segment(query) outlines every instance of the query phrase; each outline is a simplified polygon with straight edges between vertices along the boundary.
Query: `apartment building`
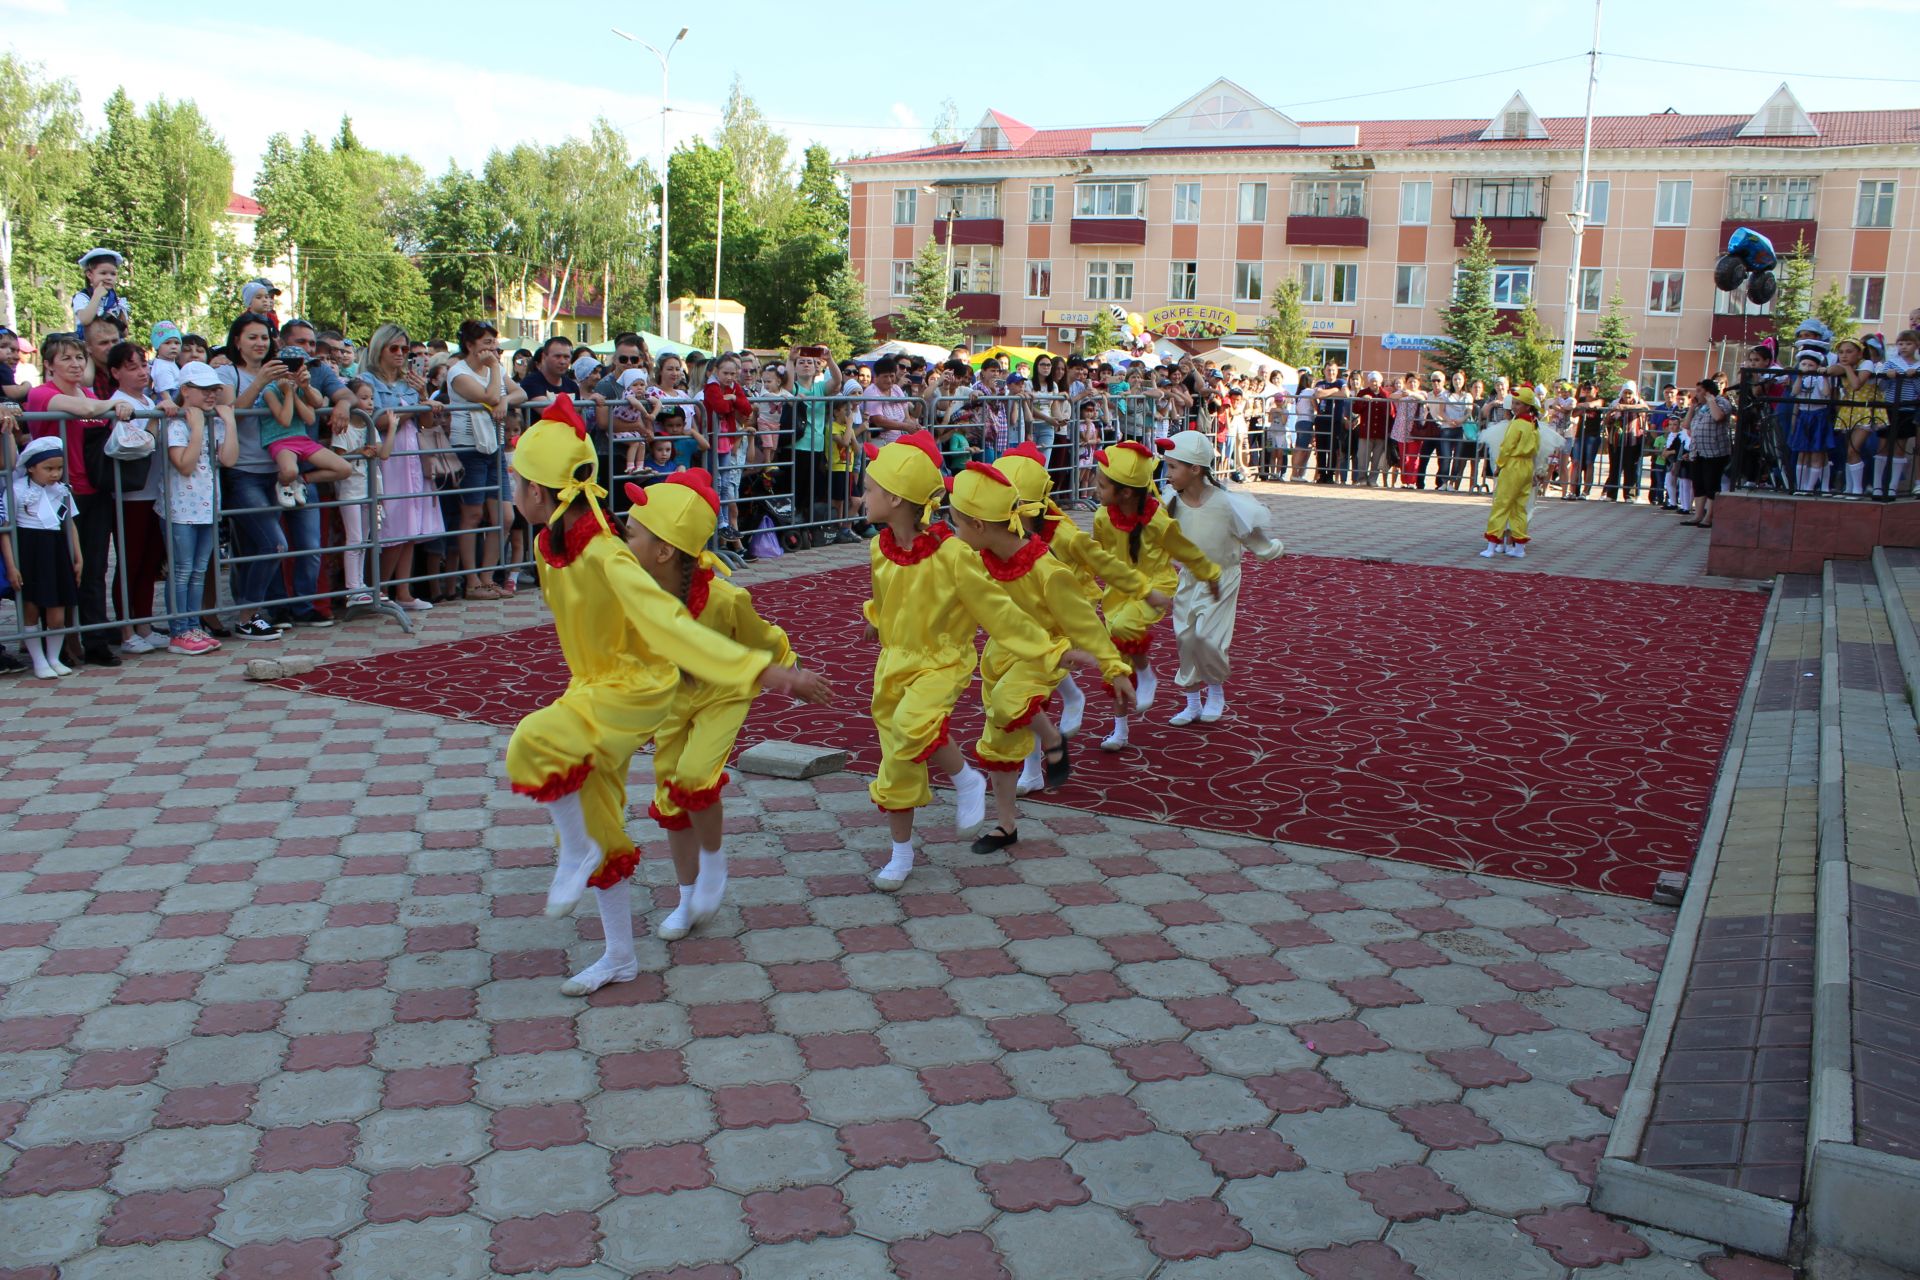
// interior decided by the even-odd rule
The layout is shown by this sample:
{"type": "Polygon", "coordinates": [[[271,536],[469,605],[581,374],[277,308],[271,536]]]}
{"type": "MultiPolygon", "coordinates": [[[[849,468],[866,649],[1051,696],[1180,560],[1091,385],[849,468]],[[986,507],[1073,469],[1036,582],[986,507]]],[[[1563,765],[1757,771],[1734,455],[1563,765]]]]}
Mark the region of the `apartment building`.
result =
{"type": "Polygon", "coordinates": [[[1513,313],[1531,297],[1548,329],[1560,334],[1569,300],[1577,312],[1577,363],[1616,287],[1637,340],[1629,372],[1650,388],[1735,365],[1738,345],[1771,331],[1768,309],[1715,289],[1711,271],[1733,226],[1756,226],[1784,251],[1803,238],[1815,257],[1816,296],[1838,281],[1866,330],[1897,331],[1920,301],[1920,224],[1914,187],[1920,168],[1920,109],[1808,114],[1785,84],[1752,114],[1607,116],[1594,119],[1590,217],[1575,271],[1570,217],[1578,195],[1583,119],[1542,119],[1518,91],[1489,119],[1297,122],[1222,78],[1142,128],[1041,130],[989,111],[963,142],[843,162],[851,188],[851,254],[880,327],[907,305],[915,256],[929,238],[948,247],[955,307],[976,339],[1064,349],[1076,346],[1095,312],[1116,305],[1147,316],[1202,315],[1226,344],[1251,344],[1279,280],[1299,278],[1311,327],[1327,359],[1380,370],[1415,370],[1435,334],[1476,216],[1489,228],[1498,261],[1493,301],[1513,313]]]}

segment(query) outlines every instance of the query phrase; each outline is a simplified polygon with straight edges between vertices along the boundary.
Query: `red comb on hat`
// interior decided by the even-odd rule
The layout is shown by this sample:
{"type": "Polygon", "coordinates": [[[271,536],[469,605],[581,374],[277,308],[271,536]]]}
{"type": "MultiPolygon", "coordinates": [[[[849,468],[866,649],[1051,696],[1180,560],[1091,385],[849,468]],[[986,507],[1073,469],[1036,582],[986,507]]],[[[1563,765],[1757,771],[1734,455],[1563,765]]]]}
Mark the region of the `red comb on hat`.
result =
{"type": "Polygon", "coordinates": [[[1118,443],[1114,448],[1124,450],[1130,450],[1145,457],[1151,458],[1153,453],[1142,443],[1137,441],[1129,440],[1118,443]]]}
{"type": "Polygon", "coordinates": [[[1093,455],[1097,463],[1104,465],[1109,462],[1109,455],[1107,450],[1102,449],[1096,451],[1093,455]]]}
{"type": "Polygon", "coordinates": [[[943,457],[937,441],[930,431],[923,429],[901,437],[895,443],[919,449],[926,454],[936,467],[943,466],[943,457]]]}
{"type": "Polygon", "coordinates": [[[1031,441],[1022,443],[1014,448],[1003,451],[1001,457],[1018,457],[1027,459],[1045,466],[1047,460],[1031,441]]]}
{"type": "Polygon", "coordinates": [[[667,477],[662,483],[680,485],[692,490],[702,498],[717,516],[720,508],[720,500],[713,486],[710,474],[704,468],[690,468],[667,477]]]}
{"type": "Polygon", "coordinates": [[[982,474],[991,478],[1001,484],[1012,487],[1012,482],[997,468],[989,464],[977,461],[970,461],[966,466],[966,471],[982,474]]]}
{"type": "Polygon", "coordinates": [[[867,461],[872,462],[878,457],[879,447],[871,441],[867,441],[862,443],[862,448],[867,461]]]}
{"type": "Polygon", "coordinates": [[[1154,447],[1158,450],[1164,452],[1171,449],[1175,446],[1175,442],[1170,438],[1163,437],[1157,438],[1154,442],[1154,447]]]}
{"type": "Polygon", "coordinates": [[[542,415],[542,420],[560,422],[572,427],[580,439],[585,440],[589,436],[586,425],[578,413],[569,395],[562,393],[555,398],[553,403],[542,415]]]}
{"type": "Polygon", "coordinates": [[[636,506],[645,506],[648,500],[647,488],[629,481],[624,484],[624,491],[631,502],[636,506]]]}

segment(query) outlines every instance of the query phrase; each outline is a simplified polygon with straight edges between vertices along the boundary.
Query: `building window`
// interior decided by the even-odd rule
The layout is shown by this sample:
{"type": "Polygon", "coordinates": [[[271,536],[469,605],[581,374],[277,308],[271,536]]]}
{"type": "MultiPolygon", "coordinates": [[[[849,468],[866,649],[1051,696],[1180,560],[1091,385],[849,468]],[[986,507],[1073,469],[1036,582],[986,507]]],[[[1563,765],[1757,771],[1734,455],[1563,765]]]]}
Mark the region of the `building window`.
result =
{"type": "Polygon", "coordinates": [[[1032,260],[1027,263],[1026,298],[1051,298],[1051,260],[1032,260]]]}
{"type": "Polygon", "coordinates": [[[1656,205],[1654,222],[1655,226],[1686,226],[1690,220],[1692,185],[1691,180],[1661,180],[1656,183],[1656,205]]]}
{"type": "Polygon", "coordinates": [[[1651,399],[1658,400],[1666,387],[1677,385],[1677,361],[1670,359],[1642,359],[1640,381],[1642,393],[1651,399]]]}
{"type": "Polygon", "coordinates": [[[1173,188],[1173,210],[1172,221],[1176,223],[1196,223],[1200,221],[1201,198],[1201,183],[1176,183],[1173,188]]]}
{"type": "Polygon", "coordinates": [[[576,322],[576,342],[581,343],[585,343],[589,341],[589,326],[588,322],[576,322]]]}
{"type": "Polygon", "coordinates": [[[1578,310],[1582,312],[1595,313],[1601,310],[1602,298],[1603,272],[1601,268],[1582,268],[1579,275],[1578,294],[1578,310]]]}
{"type": "Polygon", "coordinates": [[[1427,267],[1418,265],[1398,265],[1395,270],[1394,306],[1423,307],[1426,301],[1427,267]]]}
{"type": "Polygon", "coordinates": [[[1883,312],[1885,276],[1852,276],[1848,283],[1848,295],[1851,319],[1861,322],[1879,322],[1883,312]]]}
{"type": "Polygon", "coordinates": [[[1546,213],[1547,178],[1505,178],[1501,179],[1454,179],[1452,186],[1452,216],[1456,218],[1544,218],[1546,213]]]}
{"type": "Polygon", "coordinates": [[[1762,176],[1733,178],[1730,182],[1726,217],[1730,220],[1755,221],[1806,220],[1814,216],[1815,179],[1810,177],[1762,176]]]}
{"type": "Polygon", "coordinates": [[[897,188],[894,193],[894,206],[893,219],[894,225],[914,225],[917,221],[918,188],[913,187],[897,188]]]}
{"type": "Polygon", "coordinates": [[[1267,212],[1268,184],[1264,182],[1243,182],[1238,185],[1238,222],[1243,223],[1262,223],[1266,220],[1267,212]]]}
{"type": "Polygon", "coordinates": [[[1264,268],[1261,262],[1237,262],[1235,266],[1234,283],[1234,297],[1235,301],[1259,303],[1264,298],[1264,268]]]}
{"type": "Polygon", "coordinates": [[[992,245],[953,246],[952,268],[950,290],[954,293],[997,293],[995,268],[997,249],[992,245]]]}
{"type": "Polygon", "coordinates": [[[890,297],[906,297],[912,294],[915,281],[914,264],[913,260],[892,260],[890,274],[890,297]]]}
{"type": "Polygon", "coordinates": [[[1855,226],[1863,228],[1887,228],[1892,226],[1893,219],[1896,182],[1891,180],[1863,180],[1859,184],[1855,226]]]}
{"type": "Polygon", "coordinates": [[[1125,183],[1084,183],[1076,186],[1075,216],[1083,218],[1140,218],[1142,184],[1129,182],[1125,183]]]}
{"type": "Polygon", "coordinates": [[[1400,190],[1400,208],[1399,221],[1401,225],[1429,225],[1431,218],[1432,181],[1410,181],[1402,183],[1400,190]]]}
{"type": "Polygon", "coordinates": [[[1023,333],[1020,337],[1021,345],[1034,348],[1046,349],[1049,343],[1049,336],[1044,333],[1023,333]]]}
{"type": "Polygon", "coordinates": [[[1030,190],[1029,213],[1029,223],[1049,223],[1053,222],[1054,206],[1054,187],[1050,184],[1033,186],[1030,190]]]}
{"type": "Polygon", "coordinates": [[[1358,264],[1348,263],[1337,263],[1332,265],[1330,297],[1328,301],[1333,304],[1352,304],[1358,301],[1358,264]]]}
{"type": "MultiPolygon", "coordinates": [[[[1532,293],[1534,266],[1530,264],[1496,264],[1493,270],[1491,289],[1493,305],[1501,309],[1519,309],[1524,307],[1532,293]]],[[[1455,290],[1458,291],[1458,282],[1462,272],[1461,265],[1455,264],[1455,290]]]]}
{"type": "Polygon", "coordinates": [[[1754,303],[1749,299],[1744,286],[1732,292],[1715,289],[1713,314],[1723,316],[1766,316],[1772,314],[1772,302],[1763,305],[1754,303]]]}
{"type": "Polygon", "coordinates": [[[1327,270],[1328,264],[1316,262],[1301,263],[1301,302],[1306,303],[1324,304],[1327,300],[1327,270]]]}
{"type": "MultiPolygon", "coordinates": [[[[1610,180],[1593,180],[1589,184],[1591,198],[1587,213],[1587,225],[1606,225],[1610,209],[1610,180]]],[[[1580,191],[1576,185],[1576,198],[1580,191]]]]}
{"type": "Polygon", "coordinates": [[[1087,265],[1087,277],[1086,298],[1090,301],[1130,301],[1133,296],[1133,282],[1134,264],[1130,261],[1090,261],[1087,265]]]}
{"type": "Polygon", "coordinates": [[[1682,310],[1684,272],[1677,270],[1654,270],[1649,275],[1648,313],[1654,315],[1678,315],[1682,310]]]}
{"type": "Polygon", "coordinates": [[[1291,213],[1300,216],[1365,217],[1365,180],[1294,180],[1291,190],[1291,213]]]}
{"type": "Polygon", "coordinates": [[[999,188],[997,184],[959,184],[948,189],[949,207],[957,208],[956,216],[960,218],[995,218],[999,216],[999,188]]]}
{"type": "Polygon", "coordinates": [[[1170,301],[1179,302],[1184,301],[1188,302],[1197,301],[1197,261],[1172,261],[1169,265],[1168,297],[1170,301]]]}

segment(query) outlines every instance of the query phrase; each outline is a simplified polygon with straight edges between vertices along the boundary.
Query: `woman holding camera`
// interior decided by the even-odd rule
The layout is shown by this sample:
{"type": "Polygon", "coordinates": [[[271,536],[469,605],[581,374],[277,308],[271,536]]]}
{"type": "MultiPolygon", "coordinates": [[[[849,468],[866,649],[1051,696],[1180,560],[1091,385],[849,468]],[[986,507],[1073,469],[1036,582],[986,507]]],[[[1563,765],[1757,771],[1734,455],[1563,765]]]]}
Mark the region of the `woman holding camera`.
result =
{"type": "Polygon", "coordinates": [[[398,324],[386,323],[376,330],[366,349],[361,377],[372,391],[380,463],[381,525],[379,532],[382,580],[388,585],[393,603],[412,612],[432,609],[431,602],[414,596],[411,583],[414,543],[446,532],[437,493],[426,477],[417,417],[428,385],[425,370],[410,363],[408,337],[398,324]]]}

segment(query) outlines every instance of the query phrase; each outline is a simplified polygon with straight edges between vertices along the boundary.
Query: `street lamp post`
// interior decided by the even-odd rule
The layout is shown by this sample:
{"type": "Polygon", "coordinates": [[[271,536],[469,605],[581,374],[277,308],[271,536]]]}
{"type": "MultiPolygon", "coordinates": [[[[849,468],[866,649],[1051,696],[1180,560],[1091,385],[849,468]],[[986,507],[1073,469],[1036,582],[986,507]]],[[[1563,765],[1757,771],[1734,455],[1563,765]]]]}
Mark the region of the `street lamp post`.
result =
{"type": "Polygon", "coordinates": [[[668,145],[669,84],[669,62],[672,52],[688,33],[688,28],[682,27],[664,52],[652,45],[614,26],[613,34],[647,49],[659,60],[662,74],[660,166],[659,177],[662,189],[660,206],[661,216],[658,311],[656,320],[664,337],[668,322],[668,175],[670,160],[668,145]]]}

